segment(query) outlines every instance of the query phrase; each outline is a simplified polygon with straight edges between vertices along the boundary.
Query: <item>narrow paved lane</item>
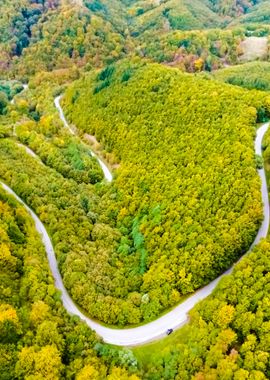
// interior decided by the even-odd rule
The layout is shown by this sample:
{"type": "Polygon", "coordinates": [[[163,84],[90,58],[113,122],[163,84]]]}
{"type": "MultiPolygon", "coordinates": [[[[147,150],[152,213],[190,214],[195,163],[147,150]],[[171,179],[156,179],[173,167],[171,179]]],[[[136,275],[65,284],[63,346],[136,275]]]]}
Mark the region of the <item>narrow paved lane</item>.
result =
{"type": "Polygon", "coordinates": [[[19,93],[14,96],[10,102],[10,104],[15,104],[15,99],[16,95],[20,95],[21,94],[28,89],[28,84],[22,84],[23,88],[23,90],[19,93]]]}
{"type": "MultiPolygon", "coordinates": [[[[105,327],[85,316],[74,303],[67,292],[65,288],[60,274],[58,268],[53,247],[49,237],[43,224],[31,209],[6,185],[1,183],[5,190],[16,198],[19,202],[23,204],[31,215],[35,222],[36,227],[41,236],[46,250],[51,271],[55,281],[55,286],[62,292],[61,296],[64,307],[70,314],[77,315],[86,322],[88,326],[97,332],[106,342],[122,346],[130,346],[142,344],[159,338],[165,335],[168,328],[176,329],[180,327],[188,321],[188,313],[197,302],[207,297],[213,290],[223,276],[232,272],[233,267],[229,269],[222,275],[206,286],[196,292],[182,303],[166,314],[156,320],[145,325],[134,328],[124,329],[114,329],[105,327]]],[[[264,214],[264,219],[256,237],[250,249],[259,242],[261,238],[266,238],[269,225],[269,204],[266,180],[264,169],[258,171],[262,183],[261,190],[264,206],[263,210],[264,214]]],[[[269,122],[258,129],[255,144],[255,151],[258,155],[262,155],[261,147],[262,139],[269,126],[269,122]]]]}
{"type": "MultiPolygon", "coordinates": [[[[66,119],[62,108],[60,103],[62,96],[59,96],[55,98],[54,103],[59,113],[60,118],[62,121],[65,127],[69,130],[72,135],[76,135],[75,133],[68,123],[66,119]]],[[[113,177],[111,172],[107,165],[89,148],[91,155],[96,158],[103,172],[104,176],[104,177],[108,182],[112,182],[113,177]]]]}

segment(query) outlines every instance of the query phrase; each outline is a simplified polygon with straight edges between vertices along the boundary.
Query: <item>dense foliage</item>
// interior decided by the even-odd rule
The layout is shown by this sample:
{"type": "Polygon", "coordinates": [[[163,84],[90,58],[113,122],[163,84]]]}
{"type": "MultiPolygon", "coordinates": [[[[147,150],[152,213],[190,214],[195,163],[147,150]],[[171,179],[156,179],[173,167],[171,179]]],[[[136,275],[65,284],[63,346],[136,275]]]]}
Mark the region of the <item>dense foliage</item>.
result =
{"type": "MultiPolygon", "coordinates": [[[[7,76],[7,68],[17,77],[25,78],[40,71],[71,67],[75,64],[88,70],[108,64],[124,57],[136,54],[149,56],[160,62],[177,62],[178,66],[189,71],[194,71],[194,60],[202,59],[203,63],[198,62],[196,68],[210,70],[224,63],[235,63],[240,52],[239,43],[239,28],[229,29],[224,33],[214,30],[210,34],[199,32],[188,34],[178,31],[224,27],[234,20],[234,26],[238,25],[242,15],[251,10],[256,13],[255,1],[218,1],[196,0],[191,2],[187,0],[152,1],[90,0],[41,1],[20,0],[16,6],[9,0],[0,3],[0,44],[1,48],[0,59],[0,73],[7,76]]],[[[244,34],[261,27],[259,23],[250,25],[250,20],[246,23],[242,22],[241,38],[244,34]]],[[[259,2],[258,10],[264,14],[265,2],[259,2]]]]}
{"type": "Polygon", "coordinates": [[[11,100],[15,95],[23,90],[23,87],[21,83],[16,81],[7,81],[3,80],[1,81],[0,82],[0,93],[3,93],[7,96],[8,100],[11,100]]]}
{"type": "Polygon", "coordinates": [[[40,159],[47,165],[55,169],[65,177],[72,178],[79,183],[83,182],[88,183],[95,183],[100,182],[103,178],[103,173],[96,159],[92,157],[91,152],[88,147],[84,144],[66,128],[63,126],[53,102],[54,98],[61,90],[61,85],[77,77],[75,71],[60,70],[49,74],[43,73],[39,73],[30,81],[29,85],[31,88],[26,91],[15,99],[15,105],[12,113],[14,126],[13,127],[13,134],[23,143],[28,146],[39,155],[40,159]],[[42,86],[39,85],[42,80],[42,86]]]}
{"type": "Polygon", "coordinates": [[[105,193],[99,205],[100,221],[118,229],[121,237],[113,259],[128,262],[129,271],[140,276],[140,288],[133,289],[149,296],[148,311],[141,316],[147,320],[179,300],[182,295],[190,292],[208,282],[227,267],[246,250],[252,241],[261,219],[260,192],[256,174],[253,147],[254,130],[252,125],[256,120],[256,109],[267,105],[263,94],[257,93],[257,102],[251,93],[235,88],[196,78],[156,65],[132,66],[124,64],[117,68],[109,67],[99,73],[87,76],[69,88],[65,96],[65,109],[70,119],[81,130],[96,135],[107,151],[112,153],[107,157],[120,163],[113,186],[105,193]]]}
{"type": "MultiPolygon", "coordinates": [[[[190,30],[194,30],[206,28],[223,27],[236,18],[252,10],[257,3],[262,3],[262,1],[250,0],[240,0],[236,1],[232,0],[212,0],[208,1],[204,0],[195,0],[191,1],[185,0],[179,0],[157,1],[146,0],[142,1],[132,1],[128,9],[128,13],[132,17],[131,22],[131,29],[133,34],[137,35],[147,30],[158,30],[165,32],[171,29],[190,30]]],[[[258,9],[261,9],[259,4],[258,9]]]]}
{"type": "Polygon", "coordinates": [[[36,0],[18,0],[15,2],[8,0],[2,0],[0,6],[0,51],[0,69],[6,70],[10,64],[13,56],[20,56],[24,48],[28,46],[31,38],[32,38],[32,30],[38,21],[49,9],[57,7],[59,0],[53,0],[44,1],[36,0]]]}
{"type": "Polygon", "coordinates": [[[270,23],[270,9],[269,2],[265,1],[262,1],[261,3],[253,8],[245,15],[240,18],[239,18],[238,22],[244,24],[258,24],[262,25],[270,23]]]}
{"type": "Polygon", "coordinates": [[[79,66],[87,66],[89,70],[93,66],[100,66],[105,62],[109,63],[123,56],[123,50],[125,41],[122,35],[115,29],[111,23],[96,15],[92,15],[85,11],[75,7],[66,6],[61,8],[61,12],[55,12],[47,19],[40,23],[33,33],[33,41],[36,41],[27,49],[26,49],[22,58],[18,64],[17,70],[19,74],[29,75],[42,70],[51,70],[55,68],[70,67],[75,63],[79,66]]]}
{"type": "MultiPolygon", "coordinates": [[[[269,63],[252,63],[217,71],[221,67],[240,62],[244,37],[269,35],[270,8],[267,1],[245,0],[1,0],[0,5],[0,177],[13,188],[40,217],[51,236],[65,286],[76,303],[91,316],[103,322],[120,326],[149,321],[225,270],[247,250],[255,235],[262,218],[260,184],[256,171],[263,163],[254,154],[255,123],[269,118],[270,99],[266,92],[247,91],[221,82],[248,88],[269,91],[269,63]],[[90,154],[85,136],[116,171],[112,186],[105,183],[100,167],[90,154]],[[76,133],[72,136],[61,123],[52,100],[79,78],[66,92],[63,105],[76,133]],[[186,75],[165,66],[174,66],[188,72],[212,71],[213,74],[186,75]],[[29,90],[13,98],[24,87],[13,78],[29,83],[29,90]],[[30,157],[19,142],[29,146],[39,157],[30,157]],[[143,57],[165,65],[145,63],[143,57]],[[120,64],[114,62],[126,57],[130,59],[120,64]]],[[[137,380],[140,375],[146,380],[215,380],[262,380],[270,377],[269,354],[269,282],[270,242],[264,241],[237,265],[233,274],[224,279],[211,297],[200,304],[191,312],[191,323],[181,332],[172,334],[163,350],[162,343],[135,350],[140,366],[130,350],[115,348],[101,342],[92,331],[77,319],[66,314],[48,268],[45,252],[32,220],[22,206],[0,188],[0,379],[137,380]]],[[[263,143],[268,185],[270,181],[270,130],[263,143]]]]}
{"type": "Polygon", "coordinates": [[[231,67],[213,72],[212,74],[214,78],[228,83],[250,89],[254,89],[268,91],[270,90],[270,64],[267,62],[250,62],[242,65],[231,67]]]}
{"type": "Polygon", "coordinates": [[[138,41],[136,49],[137,54],[148,57],[156,61],[180,68],[184,71],[193,72],[205,70],[212,71],[225,64],[232,64],[237,63],[242,52],[240,44],[244,37],[244,29],[237,28],[232,30],[219,30],[215,29],[206,31],[175,31],[164,34],[149,33],[145,33],[138,41]]]}
{"type": "Polygon", "coordinates": [[[57,0],[41,1],[20,0],[15,3],[9,0],[0,3],[0,44],[1,48],[0,59],[0,72],[5,75],[7,68],[13,68],[16,73],[21,76],[29,75],[42,70],[50,70],[54,68],[70,67],[75,63],[82,67],[88,64],[88,68],[100,65],[104,62],[109,62],[121,57],[125,42],[123,37],[126,24],[122,16],[120,1],[108,2],[108,7],[111,11],[104,14],[82,7],[71,0],[61,2],[57,0]]]}
{"type": "Polygon", "coordinates": [[[101,343],[96,336],[85,324],[78,322],[77,318],[72,318],[67,315],[61,303],[60,296],[54,286],[52,278],[49,272],[47,258],[33,222],[23,207],[16,202],[12,196],[7,196],[1,187],[0,192],[0,325],[0,380],[31,379],[44,379],[48,380],[67,379],[87,379],[100,380],[107,378],[112,380],[117,379],[138,380],[137,376],[128,374],[127,367],[136,369],[136,361],[129,350],[114,350],[101,343]]]}
{"type": "Polygon", "coordinates": [[[156,30],[167,31],[171,29],[179,29],[184,30],[199,29],[212,27],[216,27],[222,24],[222,19],[215,13],[211,10],[207,4],[207,1],[193,0],[192,2],[187,0],[170,0],[168,1],[160,1],[156,2],[148,1],[139,1],[132,5],[132,8],[128,11],[133,17],[131,29],[133,35],[137,35],[142,33],[147,30],[156,30]]]}
{"type": "Polygon", "coordinates": [[[212,379],[257,380],[269,379],[270,370],[269,363],[270,348],[269,343],[269,326],[270,246],[269,241],[264,241],[236,266],[232,275],[225,277],[211,296],[197,305],[191,313],[191,322],[185,329],[182,339],[172,338],[173,342],[158,350],[154,346],[137,349],[137,357],[142,357],[139,351],[152,352],[148,361],[142,360],[144,371],[144,379],[158,380],[161,378],[165,380],[175,379],[180,380],[208,380],[212,379]]]}
{"type": "Polygon", "coordinates": [[[239,0],[235,1],[231,0],[209,0],[212,4],[213,9],[220,14],[221,14],[232,17],[237,16],[253,11],[253,10],[257,4],[259,4],[263,3],[263,0],[239,0]]]}
{"type": "Polygon", "coordinates": [[[65,179],[61,175],[39,163],[36,159],[32,159],[19,147],[13,141],[1,140],[0,145],[0,153],[1,157],[0,174],[29,205],[35,210],[47,227],[53,242],[65,285],[75,300],[91,315],[107,322],[123,324],[140,322],[141,314],[139,308],[141,304],[141,297],[137,293],[128,295],[129,291],[136,290],[140,281],[139,274],[129,275],[131,264],[135,265],[136,256],[131,262],[124,258],[120,261],[115,259],[114,254],[119,237],[119,233],[107,225],[98,221],[98,216],[95,211],[98,198],[89,185],[77,185],[74,181],[65,179]]]}
{"type": "Polygon", "coordinates": [[[37,124],[33,121],[27,122],[16,128],[16,132],[20,140],[27,145],[38,154],[41,159],[45,164],[54,168],[65,177],[72,178],[79,183],[83,182],[95,184],[103,179],[103,174],[96,158],[92,157],[90,150],[86,146],[82,145],[80,141],[73,137],[67,132],[63,130],[57,131],[56,127],[48,117],[47,118],[43,117],[37,124]]]}
{"type": "Polygon", "coordinates": [[[15,95],[23,90],[23,86],[20,82],[14,81],[10,81],[0,80],[0,115],[4,115],[7,113],[7,109],[9,101],[12,100],[15,95]]]}

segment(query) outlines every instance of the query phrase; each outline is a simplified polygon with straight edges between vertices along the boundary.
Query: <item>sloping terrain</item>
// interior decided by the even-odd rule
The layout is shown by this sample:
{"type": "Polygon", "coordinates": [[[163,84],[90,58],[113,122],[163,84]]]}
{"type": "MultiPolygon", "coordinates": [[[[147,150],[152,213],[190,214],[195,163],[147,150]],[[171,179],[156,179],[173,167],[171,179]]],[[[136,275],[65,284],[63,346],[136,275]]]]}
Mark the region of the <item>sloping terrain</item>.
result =
{"type": "Polygon", "coordinates": [[[120,58],[125,44],[124,40],[125,30],[127,26],[123,9],[118,1],[110,2],[100,10],[100,7],[96,8],[91,7],[90,2],[85,4],[89,6],[81,6],[70,1],[49,1],[42,4],[26,0],[22,0],[15,5],[11,0],[0,4],[0,28],[2,32],[0,38],[1,53],[0,60],[0,72],[6,76],[6,69],[16,66],[16,74],[25,77],[42,70],[51,70],[55,68],[65,68],[73,65],[84,66],[88,63],[88,70],[93,66],[100,66],[105,62],[109,62],[120,58]]]}
{"type": "Polygon", "coordinates": [[[239,191],[246,181],[255,185],[256,172],[253,165],[252,128],[247,126],[256,120],[256,113],[248,94],[232,87],[219,86],[213,82],[203,81],[157,65],[131,66],[125,64],[115,67],[108,67],[98,74],[89,75],[70,88],[65,97],[65,108],[71,121],[82,131],[93,134],[116,159],[120,164],[114,184],[101,203],[98,214],[103,215],[100,221],[108,223],[121,232],[121,238],[113,260],[120,260],[129,272],[141,275],[140,286],[135,290],[149,295],[149,305],[143,307],[144,319],[160,310],[171,305],[172,300],[190,292],[209,281],[212,274],[221,272],[249,245],[256,230],[255,220],[260,221],[258,204],[254,203],[255,186],[252,198],[246,191],[239,191]],[[241,154],[244,161],[238,161],[241,154]],[[239,107],[234,106],[240,100],[239,107]],[[238,197],[241,192],[241,203],[238,197]],[[228,168],[224,173],[224,165],[228,168]],[[248,154],[248,145],[251,149],[248,154]]]}
{"type": "Polygon", "coordinates": [[[218,0],[211,1],[205,0],[201,1],[197,0],[192,1],[184,0],[174,1],[176,0],[169,0],[165,1],[159,0],[157,1],[146,0],[142,1],[133,1],[129,8],[129,13],[132,17],[133,27],[137,34],[146,30],[153,29],[159,29],[166,33],[169,29],[192,30],[217,27],[223,27],[238,17],[252,10],[257,1],[245,1],[241,0],[235,1],[218,0]]]}
{"type": "Polygon", "coordinates": [[[185,327],[179,334],[175,333],[162,342],[135,349],[135,353],[143,365],[145,380],[157,379],[160,374],[167,380],[206,380],[210,379],[249,380],[258,379],[265,380],[269,379],[269,353],[270,349],[269,342],[269,317],[270,265],[270,246],[269,241],[264,241],[254,249],[252,253],[237,264],[233,273],[221,282],[212,296],[195,307],[191,314],[191,320],[190,325],[185,327]]]}
{"type": "MultiPolygon", "coordinates": [[[[74,379],[74,372],[78,375],[77,379],[93,379],[100,380],[106,378],[113,380],[119,378],[134,380],[139,380],[137,376],[128,374],[121,356],[126,355],[125,364],[133,359],[133,365],[136,369],[136,361],[129,350],[118,351],[114,350],[109,355],[109,362],[104,361],[100,353],[105,347],[92,331],[82,323],[71,318],[65,311],[59,300],[59,296],[53,282],[43,245],[31,218],[24,208],[11,196],[7,195],[1,185],[0,192],[0,354],[0,380],[28,379],[35,378],[50,380],[67,379],[74,379]]],[[[23,151],[20,156],[24,156],[23,151]]]]}
{"type": "Polygon", "coordinates": [[[259,24],[263,25],[265,24],[269,24],[270,20],[270,5],[268,1],[263,1],[258,4],[252,8],[244,15],[235,21],[238,23],[245,24],[259,24]]]}
{"type": "Polygon", "coordinates": [[[222,19],[207,6],[207,2],[196,0],[191,2],[186,0],[182,0],[178,1],[174,0],[168,0],[170,1],[154,2],[150,3],[153,6],[149,7],[149,3],[150,2],[138,2],[138,6],[130,10],[130,13],[134,15],[132,22],[132,30],[138,34],[150,29],[161,30],[165,32],[171,29],[177,29],[186,30],[207,28],[212,27],[216,27],[222,23],[222,19]]]}
{"type": "MultiPolygon", "coordinates": [[[[217,28],[224,28],[233,21],[237,25],[239,20],[244,23],[240,16],[244,14],[248,17],[257,12],[265,13],[266,3],[259,4],[255,7],[252,1],[240,2],[221,2],[177,0],[155,1],[86,0],[78,3],[71,0],[59,2],[58,0],[45,2],[42,6],[38,1],[21,0],[15,4],[11,1],[6,0],[0,4],[0,24],[1,38],[0,72],[5,75],[7,68],[13,68],[13,75],[26,77],[39,71],[70,67],[74,64],[89,70],[93,67],[99,67],[133,54],[144,55],[144,49],[143,42],[152,41],[175,30],[187,30],[217,28]]],[[[159,51],[157,60],[161,61],[162,55],[166,58],[166,52],[159,51]]],[[[220,58],[226,59],[226,49],[220,58]]],[[[188,58],[192,65],[196,58],[188,58]]],[[[212,67],[207,64],[206,68],[212,67]]],[[[234,55],[238,54],[236,49],[234,55]]]]}
{"type": "MultiPolygon", "coordinates": [[[[254,48],[254,37],[264,37],[263,53],[267,50],[270,16],[269,1],[234,0],[1,0],[0,9],[0,176],[37,214],[50,235],[65,288],[85,315],[115,327],[147,323],[182,301],[190,294],[215,278],[246,252],[263,220],[260,184],[257,169],[263,166],[262,159],[254,154],[256,123],[264,121],[270,116],[270,71],[268,63],[255,62],[218,71],[219,67],[237,64],[242,53],[241,41],[251,35],[254,48]],[[89,155],[89,147],[81,140],[85,132],[113,171],[113,183],[106,183],[97,160],[89,155]],[[70,134],[61,122],[53,100],[62,94],[64,112],[76,134],[70,134]],[[29,89],[18,95],[23,88],[29,89]]],[[[237,265],[232,275],[224,278],[218,289],[191,312],[191,324],[183,331],[174,331],[166,341],[137,352],[140,364],[130,349],[119,349],[103,343],[89,327],[67,314],[59,293],[54,286],[43,247],[34,225],[23,208],[0,188],[0,380],[90,380],[161,380],[264,380],[270,377],[269,296],[270,246],[267,238],[237,265]]],[[[269,186],[270,150],[270,132],[262,142],[269,186]]],[[[182,322],[173,320],[172,328],[182,322]]]]}
{"type": "Polygon", "coordinates": [[[257,5],[258,4],[265,2],[265,0],[215,0],[211,0],[209,1],[212,7],[218,14],[235,18],[242,15],[253,11],[253,10],[257,5]]]}
{"type": "Polygon", "coordinates": [[[19,0],[15,2],[8,0],[2,0],[0,6],[0,71],[7,69],[11,62],[13,56],[20,56],[24,48],[25,48],[29,45],[32,35],[32,30],[39,20],[45,14],[51,9],[55,9],[59,4],[59,0],[42,1],[42,4],[38,1],[19,0]]]}
{"type": "Polygon", "coordinates": [[[235,66],[215,71],[211,74],[214,78],[225,82],[230,84],[237,85],[251,90],[253,89],[270,91],[270,62],[250,62],[245,64],[235,66]]]}

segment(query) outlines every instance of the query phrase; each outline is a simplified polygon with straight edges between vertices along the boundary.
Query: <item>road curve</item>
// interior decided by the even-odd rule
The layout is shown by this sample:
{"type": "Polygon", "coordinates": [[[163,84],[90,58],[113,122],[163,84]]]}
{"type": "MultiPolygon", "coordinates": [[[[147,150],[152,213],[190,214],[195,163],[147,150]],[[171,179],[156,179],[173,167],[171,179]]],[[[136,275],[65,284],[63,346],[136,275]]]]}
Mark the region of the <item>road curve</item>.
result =
{"type": "Polygon", "coordinates": [[[15,99],[16,95],[22,94],[22,93],[28,89],[28,84],[22,84],[23,88],[23,90],[19,93],[14,96],[10,102],[10,104],[15,104],[15,99]]]}
{"type": "MultiPolygon", "coordinates": [[[[168,328],[176,329],[180,327],[188,321],[188,313],[193,307],[197,303],[208,296],[213,290],[222,277],[232,272],[233,266],[223,274],[206,286],[197,291],[182,303],[166,314],[152,322],[145,325],[133,328],[123,329],[114,329],[103,326],[97,322],[92,320],[84,315],[78,308],[72,300],[65,288],[59,271],[53,247],[45,227],[33,211],[5,184],[0,182],[4,189],[15,197],[18,201],[24,205],[34,220],[37,230],[41,236],[44,245],[46,250],[51,271],[55,281],[55,287],[61,291],[61,298],[64,306],[69,314],[76,315],[86,322],[89,327],[94,330],[103,338],[105,342],[121,346],[133,346],[138,345],[155,340],[165,335],[168,328]]],[[[264,169],[260,169],[258,173],[261,179],[261,192],[264,205],[263,209],[264,219],[256,237],[248,252],[263,238],[267,236],[269,224],[269,204],[266,180],[264,169]]],[[[269,122],[260,127],[257,131],[255,143],[255,153],[262,156],[261,146],[263,137],[269,126],[269,122]]]]}
{"type": "MultiPolygon", "coordinates": [[[[72,135],[76,135],[73,129],[71,128],[66,119],[62,108],[60,102],[60,101],[62,97],[61,95],[54,99],[54,103],[59,113],[60,118],[62,121],[65,127],[69,130],[72,135]]],[[[112,182],[113,178],[112,174],[110,170],[104,162],[90,149],[89,149],[92,156],[96,158],[103,172],[104,176],[104,177],[108,182],[112,182]]]]}

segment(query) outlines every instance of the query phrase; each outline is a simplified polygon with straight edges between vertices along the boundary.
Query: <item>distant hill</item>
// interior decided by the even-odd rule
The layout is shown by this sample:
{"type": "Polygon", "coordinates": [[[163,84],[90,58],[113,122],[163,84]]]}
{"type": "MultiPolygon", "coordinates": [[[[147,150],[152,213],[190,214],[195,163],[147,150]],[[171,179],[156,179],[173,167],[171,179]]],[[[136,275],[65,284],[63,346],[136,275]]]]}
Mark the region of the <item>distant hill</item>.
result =
{"type": "Polygon", "coordinates": [[[7,69],[16,66],[15,75],[28,76],[40,70],[50,71],[56,68],[69,67],[76,63],[80,68],[88,63],[88,68],[104,65],[122,57],[122,53],[126,39],[124,38],[127,25],[125,9],[118,0],[104,2],[104,3],[85,1],[82,7],[82,1],[66,0],[61,3],[57,0],[40,3],[40,1],[24,0],[17,2],[10,0],[5,0],[0,6],[0,73],[6,75],[7,69]]]}
{"type": "Polygon", "coordinates": [[[270,3],[267,1],[262,1],[264,2],[259,2],[256,6],[252,7],[249,8],[247,12],[236,20],[237,23],[246,24],[250,24],[254,23],[259,24],[269,24],[270,22],[270,3]]]}
{"type": "Polygon", "coordinates": [[[227,25],[235,19],[252,11],[256,4],[263,2],[261,1],[251,1],[241,0],[237,1],[219,0],[195,0],[191,1],[187,0],[169,0],[165,1],[159,0],[144,0],[142,1],[132,1],[129,8],[129,15],[132,17],[134,32],[140,33],[146,30],[153,29],[159,29],[165,31],[172,29],[190,30],[217,27],[223,27],[227,25]]]}
{"type": "Polygon", "coordinates": [[[191,2],[187,0],[170,0],[168,1],[164,1],[148,2],[150,1],[137,2],[129,9],[129,13],[132,17],[133,24],[132,25],[132,29],[134,34],[143,32],[150,29],[159,29],[165,31],[172,29],[190,30],[194,29],[211,28],[216,27],[221,25],[223,20],[207,5],[208,1],[203,1],[195,0],[191,2]]]}
{"type": "Polygon", "coordinates": [[[5,76],[8,69],[12,68],[14,74],[26,77],[40,70],[50,70],[69,67],[75,64],[88,70],[94,67],[100,67],[130,55],[149,56],[159,62],[178,62],[180,53],[181,68],[188,71],[195,71],[195,62],[199,57],[204,61],[198,66],[208,70],[218,67],[223,63],[236,63],[238,54],[237,47],[239,45],[238,36],[243,35],[250,24],[268,22],[270,15],[270,5],[263,1],[250,1],[168,0],[67,0],[63,1],[53,0],[42,2],[38,0],[19,0],[16,4],[11,0],[3,0],[0,5],[0,73],[5,76]],[[210,37],[201,35],[201,30],[225,29],[229,25],[228,36],[213,32],[210,37]],[[192,31],[193,36],[179,36],[179,46],[174,47],[175,39],[173,33],[192,31]],[[178,52],[176,48],[186,49],[184,53],[184,63],[182,63],[182,51],[178,52]],[[242,31],[233,32],[240,26],[242,31]],[[154,42],[156,46],[149,49],[154,42]],[[216,33],[217,38],[211,37],[216,33]]]}
{"type": "Polygon", "coordinates": [[[270,89],[270,62],[251,62],[245,64],[226,68],[221,70],[217,70],[211,74],[214,78],[227,83],[243,87],[249,89],[253,89],[269,91],[270,89]]]}
{"type": "Polygon", "coordinates": [[[236,0],[238,1],[232,0],[211,0],[207,3],[210,3],[211,8],[219,14],[221,15],[228,16],[234,18],[238,17],[251,11],[256,5],[261,3],[265,1],[266,0],[236,0]]]}
{"type": "Polygon", "coordinates": [[[41,2],[37,0],[30,1],[26,0],[19,0],[15,1],[9,0],[1,0],[0,5],[0,71],[7,69],[11,60],[12,56],[21,55],[23,49],[29,45],[33,28],[44,14],[50,9],[54,9],[58,6],[59,0],[53,0],[41,2]]]}

